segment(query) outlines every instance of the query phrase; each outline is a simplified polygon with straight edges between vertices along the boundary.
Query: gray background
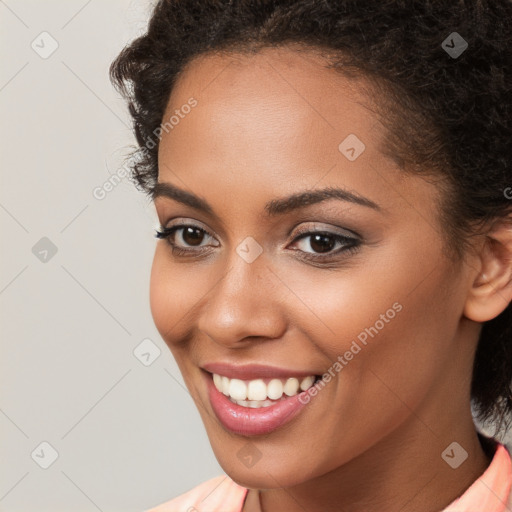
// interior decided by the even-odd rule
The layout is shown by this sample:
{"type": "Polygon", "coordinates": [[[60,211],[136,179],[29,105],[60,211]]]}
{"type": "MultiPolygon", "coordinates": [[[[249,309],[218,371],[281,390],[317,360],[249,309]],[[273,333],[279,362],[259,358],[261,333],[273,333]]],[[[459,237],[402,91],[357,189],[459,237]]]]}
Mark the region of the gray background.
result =
{"type": "Polygon", "coordinates": [[[149,278],[157,219],[150,202],[125,178],[100,201],[92,193],[121,168],[128,146],[134,143],[126,108],[108,81],[108,67],[121,48],[144,30],[152,2],[141,0],[0,0],[0,107],[2,164],[0,196],[0,218],[3,240],[0,274],[1,337],[0,382],[0,512],[41,511],[140,511],[160,503],[222,472],[212,453],[199,416],[170,353],[154,327],[149,307],[149,278]],[[47,31],[59,47],[48,57],[53,41],[40,33],[47,31]]]}
{"type": "Polygon", "coordinates": [[[128,146],[134,143],[127,110],[108,80],[108,66],[123,46],[144,29],[151,4],[144,0],[10,0],[0,1],[0,98],[1,152],[0,220],[3,240],[0,279],[1,337],[0,380],[0,510],[9,512],[78,511],[139,511],[167,500],[221,471],[212,453],[199,416],[170,353],[153,324],[149,306],[149,277],[155,240],[153,234],[158,220],[150,203],[126,178],[101,200],[95,199],[93,191],[121,168],[128,146]],[[132,352],[146,338],[161,350],[161,355],[147,367],[132,352]],[[33,39],[42,50],[51,48],[49,41],[37,37],[45,30],[58,42],[59,48],[45,60],[31,48],[33,39]],[[32,248],[45,236],[58,248],[54,257],[39,247],[43,254],[33,254],[32,248]],[[45,470],[39,464],[51,461],[51,450],[38,446],[45,440],[59,453],[54,463],[45,470]]]}

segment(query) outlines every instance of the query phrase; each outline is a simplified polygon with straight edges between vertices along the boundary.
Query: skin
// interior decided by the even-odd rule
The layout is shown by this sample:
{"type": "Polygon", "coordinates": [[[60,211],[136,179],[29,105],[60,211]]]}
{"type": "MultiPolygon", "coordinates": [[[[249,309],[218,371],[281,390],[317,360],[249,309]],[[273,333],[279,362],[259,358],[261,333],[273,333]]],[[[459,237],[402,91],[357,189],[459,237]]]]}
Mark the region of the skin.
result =
{"type": "Polygon", "coordinates": [[[159,182],[170,183],[202,198],[211,205],[214,216],[160,195],[154,203],[162,227],[187,222],[209,231],[195,241],[179,230],[173,237],[178,246],[205,253],[188,256],[174,256],[167,240],[157,241],[151,277],[150,298],[154,322],[174,356],[203,421],[214,452],[225,473],[250,490],[243,511],[389,511],[430,512],[443,509],[484,471],[490,462],[479,443],[470,413],[470,376],[481,323],[498,315],[511,299],[511,231],[499,226],[494,232],[502,250],[493,252],[482,237],[475,238],[475,251],[457,265],[446,257],[437,216],[438,191],[434,184],[406,174],[380,152],[385,130],[355,83],[326,68],[320,56],[286,47],[263,50],[254,55],[204,55],[190,62],[171,93],[164,121],[193,96],[199,104],[161,139],[159,151],[159,182]],[[347,351],[360,332],[374,324],[396,302],[403,307],[291,422],[267,435],[248,438],[228,432],[217,419],[210,404],[200,368],[205,362],[260,363],[323,374],[347,351]],[[265,202],[307,189],[319,189],[328,186],[343,187],[380,205],[380,211],[334,198],[272,218],[265,216],[265,202]],[[300,255],[321,256],[312,236],[297,239],[298,228],[360,236],[358,251],[334,254],[342,245],[337,241],[326,264],[301,259],[300,255]],[[338,149],[339,144],[352,132],[367,146],[355,161],[349,161],[338,149]],[[455,440],[469,455],[457,469],[452,469],[440,455],[455,440]],[[264,252],[249,264],[235,250],[247,236],[254,237],[264,252]],[[236,455],[248,445],[261,452],[261,459],[249,469],[236,455]]]}

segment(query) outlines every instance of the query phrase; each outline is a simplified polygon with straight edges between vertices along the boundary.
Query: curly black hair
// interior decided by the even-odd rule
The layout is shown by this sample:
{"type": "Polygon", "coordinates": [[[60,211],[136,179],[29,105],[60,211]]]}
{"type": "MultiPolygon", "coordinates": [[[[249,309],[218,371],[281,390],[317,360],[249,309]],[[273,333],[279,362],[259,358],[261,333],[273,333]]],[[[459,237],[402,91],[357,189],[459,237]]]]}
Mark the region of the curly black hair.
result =
{"type": "MultiPolygon", "coordinates": [[[[370,95],[386,131],[386,142],[381,149],[405,171],[435,177],[443,198],[438,212],[450,255],[460,262],[470,245],[471,237],[490,220],[508,215],[512,210],[511,196],[506,191],[512,183],[512,2],[508,0],[160,0],[154,7],[146,33],[126,46],[112,63],[110,69],[110,80],[128,103],[138,147],[131,165],[132,178],[138,188],[150,195],[158,179],[158,132],[174,84],[187,65],[200,54],[256,52],[260,49],[298,44],[325,57],[326,66],[354,79],[364,78],[378,94],[370,95]]],[[[511,303],[501,314],[483,325],[475,356],[471,388],[471,398],[479,421],[494,422],[497,432],[512,412],[512,307],[511,303]]]]}

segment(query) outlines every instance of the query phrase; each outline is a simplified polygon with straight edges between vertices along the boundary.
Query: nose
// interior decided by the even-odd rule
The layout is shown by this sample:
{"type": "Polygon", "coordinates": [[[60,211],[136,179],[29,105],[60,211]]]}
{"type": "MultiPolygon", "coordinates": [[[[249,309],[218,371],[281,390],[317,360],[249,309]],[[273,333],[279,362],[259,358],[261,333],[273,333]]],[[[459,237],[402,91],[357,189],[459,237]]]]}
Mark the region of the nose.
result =
{"type": "Polygon", "coordinates": [[[286,317],[284,308],[287,292],[286,288],[267,265],[263,258],[259,258],[251,263],[247,262],[235,255],[234,260],[224,275],[207,296],[205,305],[200,310],[200,315],[197,326],[200,331],[217,343],[230,348],[242,348],[257,340],[274,339],[282,336],[286,328],[286,317]]]}

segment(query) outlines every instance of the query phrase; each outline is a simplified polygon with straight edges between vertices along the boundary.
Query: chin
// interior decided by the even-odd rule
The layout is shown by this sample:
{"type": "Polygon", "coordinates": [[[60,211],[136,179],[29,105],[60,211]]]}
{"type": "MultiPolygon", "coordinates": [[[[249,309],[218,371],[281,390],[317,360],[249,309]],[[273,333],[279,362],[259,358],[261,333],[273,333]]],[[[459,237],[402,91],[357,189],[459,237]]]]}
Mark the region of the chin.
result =
{"type": "MultiPolygon", "coordinates": [[[[260,489],[272,489],[284,487],[292,487],[302,483],[315,477],[311,470],[311,463],[306,464],[297,461],[309,460],[305,457],[296,455],[284,465],[283,460],[278,458],[270,460],[264,456],[252,465],[248,464],[247,467],[237,456],[237,450],[226,450],[226,445],[222,443],[218,450],[214,449],[215,457],[225,473],[235,482],[239,485],[247,488],[260,489]]],[[[250,440],[245,444],[250,447],[250,440]]]]}

